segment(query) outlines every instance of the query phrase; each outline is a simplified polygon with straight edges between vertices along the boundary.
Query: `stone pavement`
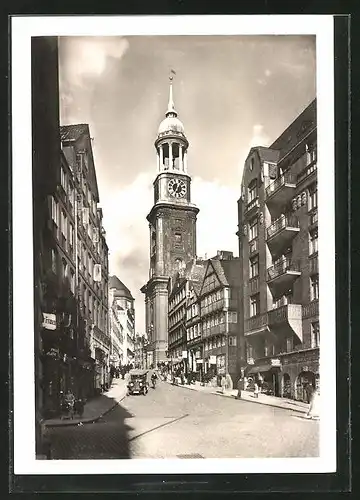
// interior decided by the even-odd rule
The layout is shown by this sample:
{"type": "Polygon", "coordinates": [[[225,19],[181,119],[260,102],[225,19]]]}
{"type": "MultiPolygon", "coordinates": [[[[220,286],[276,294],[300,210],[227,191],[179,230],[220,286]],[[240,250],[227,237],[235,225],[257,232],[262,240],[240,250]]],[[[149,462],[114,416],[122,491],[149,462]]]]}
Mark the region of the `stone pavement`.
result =
{"type": "Polygon", "coordinates": [[[42,425],[46,427],[72,426],[95,422],[112,409],[126,396],[128,375],[126,375],[124,380],[115,378],[114,378],[110,389],[99,396],[92,399],[85,404],[84,411],[82,417],[75,415],[73,419],[65,418],[64,419],[58,418],[50,419],[42,421],[42,425]]]}
{"type": "MultiPolygon", "coordinates": [[[[307,413],[309,408],[309,404],[299,401],[261,394],[256,399],[251,391],[241,391],[241,399],[251,402],[290,410],[302,413],[307,413]]],[[[237,390],[227,390],[223,393],[220,387],[206,386],[202,386],[198,381],[193,385],[185,385],[177,384],[177,386],[183,388],[195,391],[203,392],[233,399],[237,396],[237,390]]]]}

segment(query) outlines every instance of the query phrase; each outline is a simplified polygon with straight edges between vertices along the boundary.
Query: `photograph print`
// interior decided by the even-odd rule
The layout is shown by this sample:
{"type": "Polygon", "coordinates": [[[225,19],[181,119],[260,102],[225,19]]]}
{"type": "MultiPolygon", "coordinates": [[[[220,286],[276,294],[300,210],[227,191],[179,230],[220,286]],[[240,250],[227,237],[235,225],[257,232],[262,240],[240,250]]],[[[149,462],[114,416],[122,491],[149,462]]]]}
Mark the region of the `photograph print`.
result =
{"type": "Polygon", "coordinates": [[[229,472],[331,472],[335,470],[335,347],[334,285],[332,50],[328,42],[333,30],[330,16],[268,16],[257,22],[237,15],[237,35],[228,23],[213,23],[210,16],[184,24],[177,18],[162,17],[144,30],[136,18],[82,18],[82,29],[67,18],[50,18],[26,18],[13,19],[13,138],[14,304],[14,464],[19,473],[132,473],[159,469],[173,473],[207,471],[204,458],[229,472]],[[33,328],[23,331],[24,303],[33,328]],[[29,61],[20,58],[26,46],[29,61]]]}

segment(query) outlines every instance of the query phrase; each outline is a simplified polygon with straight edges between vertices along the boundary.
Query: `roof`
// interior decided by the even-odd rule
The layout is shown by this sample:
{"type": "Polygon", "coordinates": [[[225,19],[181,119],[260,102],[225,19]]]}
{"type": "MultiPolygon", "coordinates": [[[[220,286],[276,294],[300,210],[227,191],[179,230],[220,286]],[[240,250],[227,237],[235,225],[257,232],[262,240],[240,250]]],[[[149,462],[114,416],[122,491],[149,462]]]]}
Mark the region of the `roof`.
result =
{"type": "Polygon", "coordinates": [[[62,126],[60,127],[60,131],[61,141],[67,141],[71,140],[75,141],[79,139],[79,137],[86,133],[89,134],[89,128],[88,124],[75,124],[73,125],[68,125],[62,126]]]}
{"type": "Polygon", "coordinates": [[[109,288],[115,288],[116,290],[114,294],[114,297],[120,297],[127,298],[131,300],[134,300],[132,295],[130,291],[120,280],[117,276],[114,275],[109,278],[109,288]]]}
{"type": "Polygon", "coordinates": [[[211,262],[220,281],[224,286],[228,286],[229,284],[226,277],[223,266],[222,265],[223,261],[216,259],[209,259],[209,262],[211,262]]]}

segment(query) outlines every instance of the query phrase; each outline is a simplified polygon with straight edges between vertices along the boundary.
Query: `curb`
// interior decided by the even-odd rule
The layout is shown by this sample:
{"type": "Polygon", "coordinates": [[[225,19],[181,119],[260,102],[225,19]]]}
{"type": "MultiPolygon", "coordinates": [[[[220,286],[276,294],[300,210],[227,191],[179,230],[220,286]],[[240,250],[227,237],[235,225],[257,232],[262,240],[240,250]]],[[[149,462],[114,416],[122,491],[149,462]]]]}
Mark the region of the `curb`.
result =
{"type": "MultiPolygon", "coordinates": [[[[237,401],[243,401],[251,403],[260,404],[264,406],[268,406],[281,409],[295,412],[303,414],[308,412],[306,408],[302,410],[298,409],[288,408],[281,406],[269,403],[267,403],[259,401],[254,401],[243,398],[242,398],[237,401]]],[[[181,385],[175,385],[178,387],[185,389],[191,390],[197,392],[201,392],[205,394],[214,395],[222,397],[229,399],[233,399],[236,400],[235,396],[228,396],[224,394],[213,392],[206,392],[198,391],[194,388],[181,385]]],[[[170,385],[174,385],[172,384],[170,383],[170,385]]]]}
{"type": "Polygon", "coordinates": [[[127,394],[125,394],[109,408],[99,415],[99,416],[78,421],[79,422],[70,421],[62,423],[46,424],[44,424],[46,428],[64,427],[77,426],[81,423],[81,424],[85,425],[88,424],[95,423],[112,410],[122,401],[125,399],[126,395],[127,394]]]}

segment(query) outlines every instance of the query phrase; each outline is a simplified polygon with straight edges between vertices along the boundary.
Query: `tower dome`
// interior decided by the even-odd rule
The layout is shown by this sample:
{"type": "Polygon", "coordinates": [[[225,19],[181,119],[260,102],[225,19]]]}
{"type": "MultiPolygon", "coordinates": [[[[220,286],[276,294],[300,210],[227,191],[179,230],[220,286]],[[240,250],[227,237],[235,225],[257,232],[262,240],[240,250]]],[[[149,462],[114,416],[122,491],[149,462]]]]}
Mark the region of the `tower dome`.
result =
{"type": "Polygon", "coordinates": [[[178,117],[174,106],[172,84],[172,77],[170,77],[169,101],[165,117],[160,124],[155,142],[155,146],[157,153],[158,172],[162,172],[170,170],[186,174],[187,172],[187,149],[189,145],[188,141],[185,135],[183,123],[181,121],[178,117]]]}

